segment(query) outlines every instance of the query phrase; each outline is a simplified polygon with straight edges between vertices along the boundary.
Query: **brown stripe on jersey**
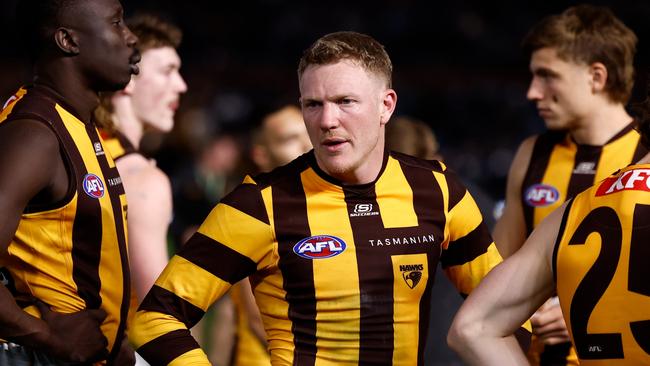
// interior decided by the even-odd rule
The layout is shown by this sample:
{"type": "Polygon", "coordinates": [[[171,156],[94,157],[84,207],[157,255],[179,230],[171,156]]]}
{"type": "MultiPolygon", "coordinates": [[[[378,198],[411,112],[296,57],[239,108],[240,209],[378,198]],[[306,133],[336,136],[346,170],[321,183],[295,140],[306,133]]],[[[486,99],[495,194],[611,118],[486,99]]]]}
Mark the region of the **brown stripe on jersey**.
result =
{"type": "Polygon", "coordinates": [[[170,315],[181,321],[189,328],[195,325],[201,318],[204,314],[204,311],[170,291],[166,289],[154,284],[140,305],[139,310],[152,311],[170,315]]]}
{"type": "Polygon", "coordinates": [[[74,219],[72,237],[72,249],[71,253],[73,262],[72,274],[73,280],[77,286],[79,295],[85,302],[87,309],[98,309],[102,302],[100,294],[101,285],[99,272],[102,238],[102,218],[100,201],[87,195],[81,186],[83,178],[88,172],[78,149],[72,137],[64,125],[63,121],[58,116],[51,121],[72,161],[75,168],[75,184],[77,188],[77,212],[74,219]]]}
{"type": "Polygon", "coordinates": [[[263,202],[261,194],[257,186],[253,184],[242,184],[221,200],[221,203],[226,204],[268,225],[269,221],[268,215],[263,202]],[[235,197],[254,197],[255,199],[250,199],[244,200],[238,199],[235,197]]]}
{"type": "MultiPolygon", "coordinates": [[[[125,193],[116,167],[111,168],[107,159],[106,154],[96,155],[96,157],[103,175],[106,181],[105,184],[106,189],[109,193],[112,211],[115,222],[122,272],[122,286],[123,290],[122,297],[122,302],[120,310],[120,323],[117,330],[114,346],[112,351],[108,359],[111,360],[115,358],[120,350],[120,346],[124,337],[130,302],[131,288],[130,274],[126,240],[125,222],[123,221],[122,204],[120,200],[120,195],[125,193]],[[113,183],[119,179],[119,184],[113,183]]],[[[85,126],[93,146],[102,143],[97,130],[93,124],[86,124],[85,126]]]]}
{"type": "Polygon", "coordinates": [[[569,182],[566,199],[573,198],[579,193],[593,185],[596,172],[595,170],[601,157],[602,151],[602,146],[578,145],[576,154],[574,160],[573,172],[569,182]],[[582,163],[593,163],[592,173],[581,173],[576,170],[580,165],[582,163]]]}
{"type": "MultiPolygon", "coordinates": [[[[426,337],[429,321],[430,293],[438,261],[439,247],[432,249],[430,243],[411,245],[397,245],[374,247],[370,245],[369,241],[378,237],[402,238],[416,235],[434,233],[435,238],[442,239],[442,233],[436,228],[444,228],[444,222],[442,193],[431,170],[402,161],[401,157],[395,156],[400,162],[400,167],[413,193],[414,210],[418,218],[418,227],[384,228],[381,215],[362,216],[351,215],[349,219],[353,230],[359,277],[359,288],[361,295],[359,365],[372,364],[385,364],[393,360],[394,332],[393,326],[394,318],[394,281],[386,281],[387,278],[393,278],[392,255],[426,253],[430,278],[422,297],[419,310],[419,332],[418,363],[422,365],[426,337]]],[[[379,209],[374,186],[365,185],[360,187],[343,187],[349,214],[353,213],[356,204],[371,204],[379,209]]]]}
{"type": "Polygon", "coordinates": [[[636,163],[647,154],[648,154],[649,151],[640,140],[639,141],[636,147],[631,163],[636,163]]]}
{"type": "Polygon", "coordinates": [[[556,284],[557,282],[557,258],[559,247],[561,242],[562,236],[564,232],[569,214],[574,201],[575,200],[571,199],[567,201],[563,215],[554,246],[552,257],[552,263],[553,279],[556,284]]]}
{"type": "Polygon", "coordinates": [[[460,179],[457,177],[456,173],[448,170],[444,173],[448,177],[447,181],[449,188],[449,194],[448,211],[452,210],[458,202],[460,202],[465,195],[468,190],[460,183],[460,179]]]}
{"type": "Polygon", "coordinates": [[[198,344],[190,334],[189,330],[182,329],[172,331],[154,339],[138,348],[138,353],[152,365],[166,365],[179,356],[194,349],[200,348],[198,344]]]}
{"type": "Polygon", "coordinates": [[[124,134],[119,131],[115,131],[115,137],[119,142],[122,147],[123,150],[121,155],[114,157],[114,161],[116,161],[125,156],[130,154],[137,153],[138,153],[138,151],[135,147],[128,139],[124,134]]]}
{"type": "MultiPolygon", "coordinates": [[[[419,225],[423,226],[425,222],[433,223],[433,227],[444,228],[447,223],[443,211],[444,204],[443,193],[432,172],[421,169],[415,169],[402,165],[402,169],[413,192],[413,202],[419,225]]],[[[436,236],[438,240],[435,244],[435,248],[427,251],[429,281],[420,301],[418,365],[424,365],[424,358],[427,335],[429,329],[431,302],[431,292],[440,258],[440,246],[443,233],[436,231],[436,236]]],[[[462,195],[467,189],[454,179],[455,175],[447,170],[444,174],[452,179],[447,178],[449,197],[462,195]]]]}
{"type": "Polygon", "coordinates": [[[492,242],[489,230],[483,221],[477,227],[465,236],[455,241],[449,243],[448,249],[443,251],[441,258],[441,264],[443,268],[445,268],[456,265],[461,265],[469,262],[481,255],[485,253],[492,242]]]}
{"type": "Polygon", "coordinates": [[[534,228],[534,207],[528,205],[525,199],[526,191],[530,185],[541,182],[547,169],[551,154],[556,144],[564,138],[564,134],[559,132],[550,131],[538,136],[533,149],[526,174],[522,183],[520,195],[528,237],[534,228]]]}
{"type": "Polygon", "coordinates": [[[234,284],[254,273],[256,269],[256,263],[249,258],[197,231],[186,244],[181,247],[177,254],[189,261],[223,280],[228,282],[234,284]]]}
{"type": "MultiPolygon", "coordinates": [[[[394,338],[393,325],[393,285],[394,281],[384,280],[393,277],[391,258],[383,248],[369,248],[368,239],[376,237],[379,232],[385,231],[380,215],[372,216],[353,216],[349,218],[353,233],[358,267],[360,303],[359,365],[390,363],[393,357],[394,338]]],[[[357,191],[352,187],[342,186],[349,214],[354,213],[356,204],[370,204],[379,209],[374,188],[366,186],[357,191]]]]}
{"type": "MultiPolygon", "coordinates": [[[[646,224],[650,215],[650,205],[637,204],[635,208],[632,236],[630,246],[630,257],[628,281],[628,288],[630,292],[634,292],[646,296],[650,296],[650,270],[650,266],[646,265],[647,258],[650,258],[650,247],[647,243],[647,239],[650,235],[650,228],[646,224]]],[[[629,326],[635,339],[646,352],[650,354],[650,321],[646,320],[632,321],[629,326]]]]}
{"type": "Polygon", "coordinates": [[[288,316],[292,324],[292,332],[294,336],[294,356],[293,365],[307,366],[314,365],[317,350],[316,343],[316,303],[313,267],[311,261],[300,257],[293,252],[293,247],[298,241],[311,236],[307,215],[307,207],[305,194],[300,177],[291,177],[291,179],[285,179],[273,186],[272,195],[275,228],[280,259],[278,265],[283,277],[283,287],[286,292],[286,299],[288,303],[288,316]]]}
{"type": "MultiPolygon", "coordinates": [[[[647,263],[647,259],[650,258],[650,245],[646,242],[650,236],[650,228],[647,224],[650,217],[650,205],[638,204],[635,207],[633,216],[634,220],[630,248],[630,257],[628,281],[628,287],[630,291],[650,297],[650,267],[647,263]]],[[[650,337],[646,338],[650,340],[650,337]]]]}

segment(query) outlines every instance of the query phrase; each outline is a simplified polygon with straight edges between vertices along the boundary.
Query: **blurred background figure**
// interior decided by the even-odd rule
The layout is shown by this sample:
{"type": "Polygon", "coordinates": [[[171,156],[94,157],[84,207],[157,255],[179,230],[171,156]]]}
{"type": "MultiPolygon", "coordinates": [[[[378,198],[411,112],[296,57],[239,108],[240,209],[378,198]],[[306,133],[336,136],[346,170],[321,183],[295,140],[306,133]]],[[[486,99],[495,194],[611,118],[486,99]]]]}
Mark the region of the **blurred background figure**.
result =
{"type": "Polygon", "coordinates": [[[176,173],[172,180],[174,203],[174,217],[171,228],[174,245],[174,249],[178,249],[196,230],[204,218],[224,195],[228,193],[243,177],[240,167],[242,160],[242,143],[237,135],[229,132],[222,132],[209,137],[203,149],[197,152],[196,157],[185,163],[183,168],[176,173]]]}
{"type": "Polygon", "coordinates": [[[422,121],[404,116],[397,116],[386,127],[386,143],[389,150],[395,151],[425,159],[432,160],[442,160],[442,156],[439,153],[439,144],[433,131],[429,125],[422,121]]]}
{"type": "Polygon", "coordinates": [[[292,105],[288,105],[272,113],[265,117],[260,127],[254,132],[251,150],[251,158],[261,173],[270,171],[276,167],[286,164],[300,155],[310,150],[312,146],[305,129],[304,123],[300,109],[292,105]]]}
{"type": "Polygon", "coordinates": [[[124,183],[128,204],[128,216],[129,256],[135,292],[139,303],[148,291],[168,261],[167,230],[172,218],[172,198],[170,181],[166,174],[156,166],[155,161],[149,159],[138,151],[145,130],[168,132],[172,130],[175,112],[178,107],[180,96],[188,89],[180,73],[181,61],[176,50],[180,44],[182,36],[180,29],[156,16],[147,13],[130,18],[127,23],[139,40],[137,46],[142,55],[139,74],[133,77],[128,85],[121,91],[102,95],[102,105],[94,112],[102,130],[109,152],[113,157],[124,183]]]}

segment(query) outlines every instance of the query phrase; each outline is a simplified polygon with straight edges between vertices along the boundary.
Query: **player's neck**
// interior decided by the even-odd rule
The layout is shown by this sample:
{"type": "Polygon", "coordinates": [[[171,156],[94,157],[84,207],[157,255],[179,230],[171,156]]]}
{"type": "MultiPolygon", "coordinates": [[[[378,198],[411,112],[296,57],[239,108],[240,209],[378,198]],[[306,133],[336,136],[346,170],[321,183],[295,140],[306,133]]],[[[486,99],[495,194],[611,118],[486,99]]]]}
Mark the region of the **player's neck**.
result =
{"type": "Polygon", "coordinates": [[[143,135],[143,125],[137,117],[132,107],[131,102],[128,96],[115,96],[112,101],[114,106],[113,120],[120,132],[126,136],[126,137],[137,150],[143,135]]]}
{"type": "Polygon", "coordinates": [[[54,91],[68,105],[73,108],[83,122],[90,122],[93,111],[99,104],[99,97],[96,91],[83,87],[86,85],[79,79],[77,74],[70,72],[63,72],[61,68],[50,67],[46,67],[38,71],[34,79],[34,84],[42,85],[54,91]]]}
{"type": "Polygon", "coordinates": [[[571,129],[569,133],[578,144],[600,146],[605,144],[625,127],[631,123],[633,119],[627,112],[622,104],[618,103],[609,103],[599,108],[594,110],[582,121],[578,125],[578,127],[571,129]]]}

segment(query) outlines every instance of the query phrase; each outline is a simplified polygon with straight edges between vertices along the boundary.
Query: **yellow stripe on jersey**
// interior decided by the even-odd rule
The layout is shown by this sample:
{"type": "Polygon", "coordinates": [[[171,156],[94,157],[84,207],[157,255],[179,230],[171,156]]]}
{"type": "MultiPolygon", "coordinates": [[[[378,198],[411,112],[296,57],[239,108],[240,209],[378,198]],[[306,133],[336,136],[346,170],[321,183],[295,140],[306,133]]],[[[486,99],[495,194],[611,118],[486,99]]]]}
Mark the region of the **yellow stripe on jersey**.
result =
{"type": "Polygon", "coordinates": [[[543,182],[551,186],[558,188],[559,196],[555,202],[546,206],[536,208],[534,214],[534,227],[538,226],[543,219],[566,200],[566,196],[567,190],[560,187],[568,187],[573,170],[575,157],[577,150],[577,146],[572,143],[565,142],[565,143],[557,146],[550,155],[549,165],[554,169],[548,169],[543,176],[543,182]]]}
{"type": "Polygon", "coordinates": [[[322,183],[320,179],[313,170],[307,170],[301,174],[306,198],[308,221],[312,235],[331,235],[342,239],[347,245],[346,250],[338,256],[336,261],[322,260],[312,260],[315,293],[317,301],[316,313],[318,346],[319,350],[316,365],[327,365],[326,359],[333,359],[339,362],[353,362],[358,359],[359,341],[359,288],[358,281],[350,281],[344,286],[340,286],[342,278],[358,278],[357,261],[353,234],[349,222],[339,219],[348,215],[344,194],[341,189],[332,187],[323,194],[322,183]],[[331,222],[339,222],[336,228],[332,227],[331,222]],[[327,299],[336,299],[336,301],[327,301],[327,299]],[[345,327],[340,326],[345,323],[345,327]]]}
{"type": "Polygon", "coordinates": [[[634,158],[635,150],[629,147],[638,146],[641,136],[633,131],[610,143],[603,146],[602,153],[602,157],[598,164],[594,181],[597,182],[602,180],[630,163],[635,163],[634,158]]]}
{"type": "Polygon", "coordinates": [[[481,214],[474,200],[468,192],[466,192],[462,199],[449,211],[448,215],[451,220],[457,219],[458,223],[451,228],[450,227],[449,237],[450,243],[465,236],[477,228],[483,222],[481,214]]]}
{"type": "Polygon", "coordinates": [[[385,228],[394,228],[414,226],[418,226],[418,219],[413,206],[413,193],[403,173],[399,167],[399,162],[394,159],[389,159],[386,168],[395,174],[386,175],[386,179],[379,180],[376,184],[376,189],[378,199],[378,203],[381,213],[381,217],[385,228]]]}
{"type": "Polygon", "coordinates": [[[418,326],[419,322],[420,306],[420,302],[425,290],[425,286],[417,286],[418,282],[426,283],[429,278],[428,263],[427,254],[392,255],[394,283],[393,289],[394,293],[394,352],[392,361],[392,365],[397,366],[417,365],[418,359],[418,353],[410,351],[417,346],[420,330],[418,326]],[[414,272],[404,272],[400,270],[400,265],[407,266],[413,266],[413,263],[421,264],[422,268],[413,268],[413,271],[419,273],[417,279],[413,278],[409,278],[409,274],[414,272]],[[403,286],[406,281],[407,286],[403,286]]]}
{"type": "Polygon", "coordinates": [[[268,243],[271,239],[271,233],[269,225],[260,221],[241,211],[226,204],[221,203],[216,206],[210,214],[211,217],[229,217],[229,220],[216,220],[201,225],[197,232],[201,233],[249,258],[256,263],[261,263],[263,258],[272,262],[266,262],[266,266],[274,262],[273,258],[272,247],[268,246],[260,246],[259,243],[268,243]]]}
{"type": "Polygon", "coordinates": [[[155,312],[148,312],[138,311],[137,322],[133,322],[133,326],[145,331],[139,332],[136,334],[129,334],[131,342],[141,344],[145,344],[158,337],[172,331],[178,330],[187,329],[182,323],[174,321],[173,316],[167,314],[155,312]]]}
{"type": "Polygon", "coordinates": [[[215,300],[217,298],[222,295],[230,288],[231,284],[221,279],[209,272],[180,256],[174,256],[170,261],[170,265],[165,268],[154,284],[173,293],[187,301],[205,312],[215,300]],[[170,276],[174,281],[169,281],[170,276]]]}

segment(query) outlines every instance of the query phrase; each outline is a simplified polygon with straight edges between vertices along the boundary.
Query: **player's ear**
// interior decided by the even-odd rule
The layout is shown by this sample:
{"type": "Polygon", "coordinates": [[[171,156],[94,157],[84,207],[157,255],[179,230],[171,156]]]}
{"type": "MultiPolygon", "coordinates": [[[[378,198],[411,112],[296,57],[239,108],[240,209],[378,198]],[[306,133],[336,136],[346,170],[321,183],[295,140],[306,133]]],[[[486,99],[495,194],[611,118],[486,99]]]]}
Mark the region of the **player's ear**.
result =
{"type": "Polygon", "coordinates": [[[592,64],[591,63],[589,73],[590,71],[592,90],[595,94],[596,93],[604,91],[607,83],[608,73],[607,69],[603,63],[596,62],[592,64]]]}
{"type": "Polygon", "coordinates": [[[386,89],[383,94],[382,102],[381,106],[380,121],[381,125],[386,125],[390,119],[396,107],[397,99],[396,92],[392,89],[386,89]]]}
{"type": "Polygon", "coordinates": [[[69,55],[75,55],[79,54],[79,49],[77,37],[74,31],[68,28],[60,27],[54,33],[54,39],[57,46],[61,51],[69,55]]]}

